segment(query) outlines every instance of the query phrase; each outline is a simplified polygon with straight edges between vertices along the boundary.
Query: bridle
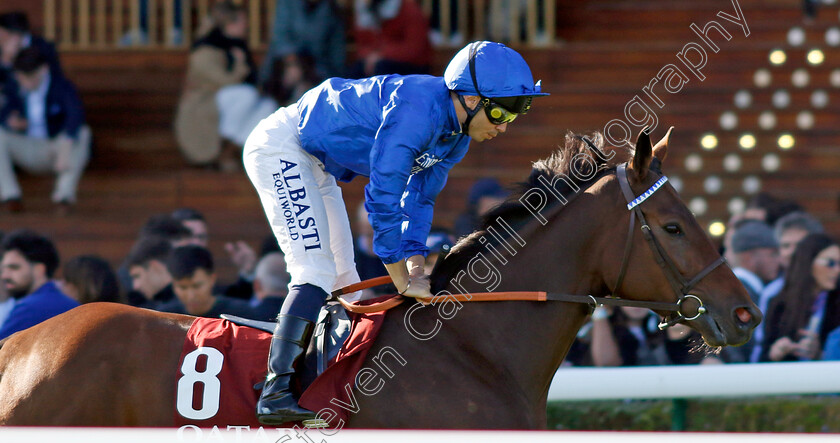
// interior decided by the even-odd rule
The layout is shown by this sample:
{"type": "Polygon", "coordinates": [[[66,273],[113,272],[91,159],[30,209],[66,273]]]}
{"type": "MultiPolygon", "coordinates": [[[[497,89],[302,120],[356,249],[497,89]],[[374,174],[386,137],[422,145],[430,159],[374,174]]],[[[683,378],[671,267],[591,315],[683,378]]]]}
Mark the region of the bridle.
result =
{"type": "MultiPolygon", "coordinates": [[[[659,329],[663,330],[680,322],[695,320],[708,311],[698,296],[689,293],[693,287],[725,261],[724,257],[718,258],[689,280],[683,278],[676,265],[653,234],[640,207],[642,203],[648,199],[669,180],[664,175],[641,195],[634,197],[627,174],[627,163],[615,167],[615,172],[620,189],[627,202],[627,210],[631,211],[623,257],[618,277],[610,297],[530,291],[453,294],[434,296],[423,301],[434,303],[440,301],[559,301],[589,304],[592,309],[600,305],[623,306],[644,308],[656,311],[671,311],[659,324],[659,329]],[[676,302],[641,301],[624,299],[615,296],[622,284],[627,273],[637,219],[643,236],[648,244],[658,265],[663,271],[677,298],[676,302]],[[688,299],[695,300],[699,305],[694,315],[688,316],[683,312],[683,303],[688,299]]],[[[349,311],[357,313],[370,313],[389,309],[402,303],[406,299],[401,296],[396,296],[381,302],[365,305],[361,305],[343,300],[340,296],[378,285],[390,283],[390,277],[386,276],[361,282],[333,291],[330,299],[336,299],[349,311]]],[[[593,149],[599,151],[592,142],[584,137],[580,137],[593,149]]],[[[582,189],[575,194],[569,197],[569,201],[583,193],[582,189]]]]}
{"type": "Polygon", "coordinates": [[[635,197],[630,186],[626,171],[627,163],[616,167],[616,176],[621,190],[627,202],[627,209],[631,212],[626,243],[618,278],[612,292],[613,297],[620,287],[626,275],[633,242],[633,235],[637,218],[642,233],[652,252],[657,263],[662,270],[678,299],[676,303],[676,316],[670,319],[666,317],[659,325],[659,329],[664,329],[672,326],[682,321],[688,321],[697,319],[707,311],[701,299],[697,296],[690,293],[691,289],[712,271],[725,262],[725,258],[722,256],[707,266],[690,280],[685,279],[679,271],[676,265],[653,234],[640,207],[642,203],[650,197],[668,181],[667,176],[663,176],[641,195],[635,197]],[[689,299],[693,299],[699,304],[696,315],[686,316],[682,311],[684,302],[689,299]]]}

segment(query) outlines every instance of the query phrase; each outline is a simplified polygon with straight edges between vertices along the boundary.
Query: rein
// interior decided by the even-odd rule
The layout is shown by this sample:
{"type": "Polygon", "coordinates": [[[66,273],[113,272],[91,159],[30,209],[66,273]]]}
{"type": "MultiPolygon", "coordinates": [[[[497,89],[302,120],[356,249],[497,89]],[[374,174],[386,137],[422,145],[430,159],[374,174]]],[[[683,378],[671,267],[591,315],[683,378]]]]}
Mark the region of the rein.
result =
{"type": "MultiPolygon", "coordinates": [[[[598,297],[590,295],[563,294],[538,291],[514,291],[512,292],[493,292],[458,294],[443,295],[417,300],[425,304],[450,301],[469,302],[512,301],[559,301],[591,304],[593,308],[602,305],[639,307],[654,310],[680,312],[682,302],[676,303],[641,301],[636,301],[610,297],[598,297]]],[[[332,292],[330,300],[338,300],[347,311],[355,313],[370,313],[388,310],[401,304],[409,298],[399,295],[395,295],[383,301],[367,305],[360,305],[356,302],[349,302],[340,297],[341,295],[385,284],[392,283],[389,275],[360,282],[332,292]]]]}
{"type": "MultiPolygon", "coordinates": [[[[680,322],[695,320],[707,312],[702,300],[689,292],[696,284],[726,261],[722,256],[707,266],[690,280],[683,278],[676,265],[661,245],[653,235],[640,206],[646,200],[665,184],[668,179],[664,175],[645,192],[635,198],[630,187],[626,169],[627,163],[617,167],[615,172],[622,192],[627,202],[627,208],[630,213],[627,239],[618,278],[610,297],[598,297],[591,295],[565,294],[531,291],[454,294],[441,295],[417,300],[424,304],[451,301],[465,302],[476,301],[557,301],[589,304],[593,309],[600,305],[624,306],[644,308],[656,311],[666,311],[677,315],[667,315],[658,326],[663,330],[680,322]],[[675,303],[630,300],[614,297],[626,277],[633,241],[632,241],[637,219],[643,236],[651,249],[658,265],[663,271],[669,283],[677,296],[675,303]],[[683,303],[690,299],[697,302],[696,314],[689,316],[683,313],[683,303]]],[[[355,313],[370,313],[384,311],[399,305],[407,299],[400,295],[395,295],[383,301],[366,305],[345,301],[339,296],[391,282],[390,277],[385,276],[364,281],[333,291],[330,300],[338,300],[347,311],[355,313]]],[[[593,148],[597,149],[587,138],[582,139],[593,148]]]]}

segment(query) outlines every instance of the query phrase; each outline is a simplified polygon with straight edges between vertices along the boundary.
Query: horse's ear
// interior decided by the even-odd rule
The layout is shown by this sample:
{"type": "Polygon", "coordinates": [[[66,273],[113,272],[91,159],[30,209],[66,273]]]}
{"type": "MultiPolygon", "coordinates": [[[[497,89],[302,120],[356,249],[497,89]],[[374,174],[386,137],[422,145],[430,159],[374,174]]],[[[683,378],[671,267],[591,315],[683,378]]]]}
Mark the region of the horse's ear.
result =
{"type": "Polygon", "coordinates": [[[674,128],[672,125],[668,130],[665,135],[653,148],[653,156],[663,163],[667,155],[669,140],[671,134],[674,128]]]}
{"type": "Polygon", "coordinates": [[[645,126],[641,131],[637,139],[635,147],[635,153],[629,169],[634,172],[639,180],[644,180],[647,174],[648,169],[652,160],[652,147],[649,132],[649,127],[645,126]]]}

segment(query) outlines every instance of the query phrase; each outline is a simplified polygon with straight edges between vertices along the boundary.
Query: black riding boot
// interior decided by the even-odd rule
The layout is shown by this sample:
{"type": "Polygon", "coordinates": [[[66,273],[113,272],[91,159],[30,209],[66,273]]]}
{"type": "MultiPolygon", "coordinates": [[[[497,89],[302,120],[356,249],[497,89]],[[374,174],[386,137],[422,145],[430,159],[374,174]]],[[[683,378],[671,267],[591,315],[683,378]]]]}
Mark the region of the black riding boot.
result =
{"type": "Polygon", "coordinates": [[[258,420],[263,424],[270,425],[278,425],[288,422],[314,419],[316,414],[299,406],[291,391],[290,385],[291,379],[300,365],[314,328],[314,323],[300,317],[281,314],[278,318],[270,346],[268,362],[269,372],[256,408],[258,420]]]}

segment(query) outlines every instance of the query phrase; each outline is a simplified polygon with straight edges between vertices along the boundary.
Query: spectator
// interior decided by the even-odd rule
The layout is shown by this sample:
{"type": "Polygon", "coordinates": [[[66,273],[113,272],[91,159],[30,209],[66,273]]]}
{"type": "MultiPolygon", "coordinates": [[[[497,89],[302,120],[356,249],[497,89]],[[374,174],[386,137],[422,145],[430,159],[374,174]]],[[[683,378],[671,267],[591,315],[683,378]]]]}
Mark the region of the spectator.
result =
{"type": "Polygon", "coordinates": [[[168,272],[172,277],[176,299],[165,304],[160,307],[160,311],[193,315],[202,317],[217,318],[224,313],[249,318],[256,318],[254,310],[244,301],[231,298],[221,295],[214,295],[213,290],[216,280],[213,259],[209,251],[201,246],[188,245],[176,248],[171,251],[166,261],[168,272]]]}
{"type": "Polygon", "coordinates": [[[356,78],[387,74],[429,74],[432,57],[432,50],[429,38],[429,27],[428,20],[415,0],[354,0],[354,27],[353,32],[355,40],[357,61],[351,71],[351,77],[356,78]]]}
{"type": "MultiPolygon", "coordinates": [[[[238,280],[230,286],[217,286],[216,291],[231,297],[249,300],[254,292],[252,284],[257,260],[257,256],[255,252],[246,242],[241,240],[225,243],[225,250],[228,254],[230,259],[237,268],[238,272],[238,280]]],[[[191,240],[179,245],[192,244],[207,248],[209,241],[208,229],[206,219],[202,213],[192,208],[179,208],[172,212],[171,217],[192,232],[191,240]]]]}
{"type": "Polygon", "coordinates": [[[175,247],[190,244],[195,241],[194,233],[190,228],[184,225],[181,221],[176,219],[171,214],[155,214],[148,218],[138,233],[138,239],[153,237],[165,240],[175,247]]]}
{"type": "Polygon", "coordinates": [[[764,192],[755,195],[747,204],[744,214],[744,218],[749,218],[763,221],[770,226],[774,226],[778,219],[790,213],[804,210],[799,204],[793,201],[781,199],[764,192]]]}
{"type": "MultiPolygon", "coordinates": [[[[746,289],[754,303],[758,304],[762,292],[767,284],[778,276],[780,266],[779,261],[778,244],[772,230],[762,221],[746,219],[737,224],[731,238],[731,263],[734,267],[733,271],[746,289]]],[[[727,361],[740,363],[749,361],[756,340],[750,340],[747,344],[737,347],[731,347],[724,350],[727,361]]]]}
{"type": "Polygon", "coordinates": [[[274,252],[263,257],[257,265],[254,283],[254,297],[251,304],[256,312],[256,320],[275,321],[285,298],[288,292],[288,288],[291,278],[286,269],[286,263],[282,253],[274,252]]]}
{"type": "Polygon", "coordinates": [[[439,227],[432,227],[426,241],[426,245],[429,249],[429,252],[426,258],[425,265],[425,271],[427,275],[430,275],[438,260],[446,255],[455,243],[455,240],[449,230],[439,227]]]}
{"type": "Polygon", "coordinates": [[[735,214],[729,220],[723,242],[724,246],[724,255],[727,260],[733,259],[731,252],[731,237],[735,230],[735,228],[742,220],[756,220],[764,222],[769,226],[774,226],[777,220],[786,215],[793,212],[803,212],[804,210],[799,204],[793,201],[779,199],[765,192],[761,192],[752,197],[747,204],[743,213],[735,214]]]}
{"type": "Polygon", "coordinates": [[[827,337],[823,352],[823,360],[827,360],[834,361],[840,360],[840,326],[831,331],[827,336],[827,337]]]}
{"type": "Polygon", "coordinates": [[[78,302],[64,295],[51,280],[59,264],[59,255],[53,244],[48,238],[29,230],[19,230],[11,233],[3,239],[0,277],[6,289],[17,301],[6,319],[0,327],[0,340],[14,333],[33,326],[78,306],[78,302]]]}
{"type": "MultiPolygon", "coordinates": [[[[4,283],[0,280],[0,325],[2,325],[8,317],[11,311],[15,305],[16,299],[10,295],[4,283]]],[[[0,230],[0,245],[4,237],[4,233],[0,230]]],[[[2,272],[2,266],[0,263],[0,272],[2,272]]],[[[1,249],[0,253],[2,253],[1,249]]],[[[2,258],[1,254],[0,258],[2,258]]]]}
{"type": "Polygon", "coordinates": [[[112,302],[117,303],[121,301],[119,287],[115,273],[107,261],[98,256],[92,255],[80,255],[66,262],[63,267],[63,279],[60,286],[62,291],[71,298],[82,304],[93,302],[112,302]]]}
{"type": "MultiPolygon", "coordinates": [[[[796,247],[804,237],[810,234],[823,232],[823,227],[815,218],[801,211],[797,211],[781,217],[776,223],[774,230],[774,234],[779,244],[779,256],[782,273],[779,277],[767,284],[761,294],[758,305],[762,313],[766,313],[770,300],[780,292],[785,282],[785,275],[789,268],[791,258],[796,247]]],[[[750,356],[750,362],[758,362],[763,344],[763,328],[754,329],[753,346],[750,356]]]]}
{"type": "Polygon", "coordinates": [[[302,53],[288,54],[282,59],[282,63],[277,71],[281,74],[275,81],[279,80],[279,84],[267,89],[274,91],[279,103],[283,106],[296,102],[305,92],[314,87],[322,81],[323,77],[317,74],[315,65],[316,61],[309,53],[301,52],[302,53]]]}
{"type": "Polygon", "coordinates": [[[24,12],[7,12],[0,15],[0,85],[9,80],[15,80],[11,77],[13,63],[20,51],[32,47],[36,48],[46,59],[52,75],[57,77],[63,75],[57,52],[54,45],[41,37],[31,34],[28,18],[24,12]]]}
{"type": "Polygon", "coordinates": [[[592,339],[591,348],[593,364],[597,366],[618,366],[661,365],[667,362],[664,352],[662,332],[646,327],[646,321],[650,313],[647,309],[638,308],[618,307],[610,316],[608,308],[600,307],[592,314],[592,339]]]}
{"type": "Polygon", "coordinates": [[[151,309],[158,309],[161,305],[174,299],[175,295],[172,288],[172,278],[166,266],[166,260],[173,247],[168,240],[155,237],[143,237],[133,246],[125,263],[131,279],[131,287],[133,291],[128,294],[128,303],[131,305],[151,309]]]}
{"type": "Polygon", "coordinates": [[[794,252],[782,292],[770,301],[764,324],[764,346],[759,361],[789,361],[817,359],[821,346],[829,332],[833,329],[832,324],[836,327],[836,319],[825,319],[825,310],[828,299],[828,293],[836,288],[837,280],[840,275],[840,248],[834,240],[823,234],[810,234],[801,241],[794,252]]]}
{"type": "Polygon", "coordinates": [[[317,76],[321,78],[340,77],[344,75],[346,54],[345,29],[343,18],[335,0],[276,0],[275,14],[269,46],[261,70],[261,78],[263,82],[270,80],[275,61],[284,59],[290,55],[308,53],[314,59],[317,76]]]}
{"type": "Polygon", "coordinates": [[[616,308],[600,306],[593,313],[590,325],[582,340],[578,340],[573,358],[579,365],[610,366],[632,366],[678,364],[690,364],[720,362],[716,357],[709,359],[704,354],[691,352],[694,345],[689,340],[694,337],[688,329],[679,325],[667,332],[659,330],[657,326],[659,318],[647,309],[623,306],[616,308]]]}
{"type": "Polygon", "coordinates": [[[178,223],[189,231],[189,237],[184,240],[179,246],[190,244],[204,247],[206,248],[209,242],[209,236],[207,222],[205,217],[201,212],[191,208],[183,207],[173,211],[169,216],[173,220],[178,223]]]}
{"type": "MultiPolygon", "coordinates": [[[[175,219],[169,214],[156,214],[149,217],[143,225],[138,233],[137,242],[144,239],[150,238],[167,241],[173,247],[177,247],[195,241],[192,231],[183,225],[180,221],[175,219]]],[[[124,263],[117,269],[117,277],[121,288],[132,288],[133,284],[128,265],[124,263]]],[[[133,302],[142,302],[146,298],[141,294],[135,292],[133,295],[129,290],[128,299],[130,304],[136,304],[133,302]]]]}
{"type": "Polygon", "coordinates": [[[780,266],[778,244],[771,228],[764,223],[756,220],[745,220],[737,225],[732,237],[732,250],[734,254],[733,271],[746,288],[752,300],[757,304],[761,293],[767,283],[775,279],[778,275],[780,266]]]}
{"type": "MultiPolygon", "coordinates": [[[[189,163],[202,166],[218,166],[222,148],[222,144],[218,128],[219,114],[215,99],[215,95],[221,87],[242,82],[255,84],[256,78],[254,61],[244,39],[247,34],[248,24],[245,10],[229,1],[222,1],[214,5],[211,16],[211,30],[193,44],[189,58],[185,87],[180,99],[175,120],[175,133],[181,150],[189,163]]],[[[232,155],[234,151],[225,154],[232,155]]]]}
{"type": "Polygon", "coordinates": [[[13,170],[13,164],[32,172],[55,172],[57,177],[52,199],[57,204],[60,213],[66,213],[75,202],[77,186],[90,155],[90,130],[84,123],[84,115],[81,102],[73,85],[63,77],[51,74],[46,57],[37,48],[31,47],[21,51],[14,60],[14,73],[20,93],[10,94],[0,110],[0,121],[5,127],[0,130],[0,195],[10,213],[22,211],[21,190],[13,170]]]}
{"type": "Polygon", "coordinates": [[[469,235],[481,226],[482,217],[492,209],[502,203],[508,195],[508,192],[504,190],[497,180],[490,178],[484,178],[475,182],[470,191],[468,198],[466,212],[460,215],[456,221],[455,226],[455,235],[458,237],[469,235]]]}

